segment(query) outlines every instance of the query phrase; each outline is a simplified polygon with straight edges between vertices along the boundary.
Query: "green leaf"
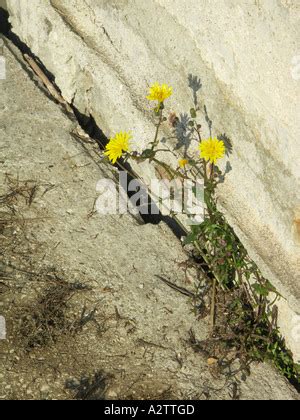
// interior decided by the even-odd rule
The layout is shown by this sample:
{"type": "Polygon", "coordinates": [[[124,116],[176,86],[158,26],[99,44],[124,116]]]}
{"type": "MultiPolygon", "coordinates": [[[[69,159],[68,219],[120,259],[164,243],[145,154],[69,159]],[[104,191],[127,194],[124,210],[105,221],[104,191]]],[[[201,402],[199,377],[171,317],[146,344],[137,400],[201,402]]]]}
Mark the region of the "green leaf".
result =
{"type": "Polygon", "coordinates": [[[146,159],[150,159],[154,157],[155,157],[155,151],[154,151],[151,149],[147,149],[145,150],[144,150],[141,156],[141,157],[146,159]]]}
{"type": "Polygon", "coordinates": [[[184,245],[188,245],[194,243],[196,240],[197,242],[198,235],[195,234],[195,233],[191,233],[184,239],[183,243],[184,245]]]}
{"type": "Polygon", "coordinates": [[[260,295],[264,297],[267,297],[269,294],[269,290],[265,287],[261,285],[258,283],[257,283],[252,286],[252,287],[255,292],[260,295]]]}
{"type": "Polygon", "coordinates": [[[193,108],[191,108],[190,113],[191,117],[194,119],[198,118],[197,117],[197,113],[195,109],[193,108]]]}

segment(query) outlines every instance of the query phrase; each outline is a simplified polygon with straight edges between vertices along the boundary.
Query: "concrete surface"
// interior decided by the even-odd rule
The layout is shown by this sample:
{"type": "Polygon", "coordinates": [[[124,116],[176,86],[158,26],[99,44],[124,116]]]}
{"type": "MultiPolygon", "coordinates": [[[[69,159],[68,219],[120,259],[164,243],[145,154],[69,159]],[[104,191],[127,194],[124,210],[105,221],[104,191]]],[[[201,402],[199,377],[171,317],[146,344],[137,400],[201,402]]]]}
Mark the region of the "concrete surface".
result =
{"type": "MultiPolygon", "coordinates": [[[[65,116],[58,106],[45,96],[37,80],[31,80],[25,69],[25,64],[17,50],[6,41],[4,51],[7,64],[7,79],[0,82],[0,195],[6,193],[10,187],[37,186],[35,193],[16,197],[7,209],[2,202],[0,210],[2,217],[10,210],[9,227],[1,230],[1,262],[0,314],[5,316],[7,323],[7,341],[0,340],[0,399],[71,399],[73,394],[65,388],[66,382],[103,369],[109,377],[105,397],[109,399],[123,398],[232,399],[232,383],[211,374],[205,357],[193,351],[188,343],[189,332],[192,327],[199,339],[207,333],[206,322],[197,320],[191,310],[191,303],[182,295],[168,288],[154,276],[162,275],[187,288],[192,288],[194,272],[188,272],[188,278],[179,263],[187,260],[180,243],[163,223],[158,226],[142,225],[132,216],[101,216],[93,211],[95,202],[97,181],[102,178],[114,179],[114,171],[102,163],[97,149],[93,144],[78,143],[70,134],[76,124],[65,116]],[[45,293],[49,292],[54,277],[75,284],[84,284],[91,288],[72,295],[66,304],[65,317],[71,319],[81,313],[84,307],[88,310],[97,309],[94,321],[87,323],[79,333],[62,332],[54,341],[28,351],[25,345],[28,336],[21,332],[25,313],[33,314],[45,293]]],[[[298,399],[297,393],[270,365],[253,365],[251,378],[239,385],[242,399],[298,399]]]]}
{"type": "MultiPolygon", "coordinates": [[[[299,101],[300,71],[299,2],[294,0],[240,1],[226,0],[216,1],[172,0],[93,1],[89,0],[7,0],[14,30],[55,76],[65,98],[74,104],[84,113],[93,115],[99,125],[107,135],[119,130],[134,130],[137,147],[142,148],[153,136],[153,128],[146,96],[147,87],[155,80],[170,83],[174,88],[174,96],[169,102],[170,109],[179,112],[190,109],[192,96],[187,86],[188,73],[201,77],[202,87],[199,93],[201,108],[205,101],[215,134],[226,133],[233,143],[233,154],[230,159],[232,170],[219,190],[220,202],[230,222],[263,272],[275,285],[286,299],[281,301],[279,322],[296,359],[300,359],[299,309],[300,297],[300,239],[299,235],[300,185],[299,101]]],[[[155,175],[147,166],[140,165],[134,168],[147,180],[155,175]]],[[[209,136],[203,116],[203,136],[209,136]]]]}

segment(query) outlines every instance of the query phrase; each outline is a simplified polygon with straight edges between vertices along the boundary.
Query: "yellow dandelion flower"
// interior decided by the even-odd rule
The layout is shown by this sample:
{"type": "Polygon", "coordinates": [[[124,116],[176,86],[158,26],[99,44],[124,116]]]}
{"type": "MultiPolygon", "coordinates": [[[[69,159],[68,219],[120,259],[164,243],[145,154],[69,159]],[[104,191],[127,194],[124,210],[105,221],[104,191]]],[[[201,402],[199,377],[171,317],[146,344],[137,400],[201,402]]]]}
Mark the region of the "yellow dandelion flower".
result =
{"type": "Polygon", "coordinates": [[[224,157],[226,151],[224,142],[219,140],[216,138],[210,138],[202,141],[199,146],[200,152],[200,157],[214,164],[220,159],[224,157]]]}
{"type": "Polygon", "coordinates": [[[187,165],[189,161],[186,159],[181,159],[180,161],[179,159],[179,164],[180,168],[184,169],[186,165],[187,165]]]}
{"type": "Polygon", "coordinates": [[[109,159],[114,165],[118,159],[122,157],[123,153],[129,151],[129,142],[132,137],[131,133],[125,132],[118,132],[113,139],[112,137],[106,147],[106,151],[104,153],[109,159]]]}
{"type": "Polygon", "coordinates": [[[168,86],[167,84],[163,84],[161,85],[157,82],[150,87],[150,91],[148,97],[147,95],[147,99],[150,101],[156,101],[156,100],[160,103],[162,103],[168,98],[172,95],[173,91],[172,87],[168,86]]]}

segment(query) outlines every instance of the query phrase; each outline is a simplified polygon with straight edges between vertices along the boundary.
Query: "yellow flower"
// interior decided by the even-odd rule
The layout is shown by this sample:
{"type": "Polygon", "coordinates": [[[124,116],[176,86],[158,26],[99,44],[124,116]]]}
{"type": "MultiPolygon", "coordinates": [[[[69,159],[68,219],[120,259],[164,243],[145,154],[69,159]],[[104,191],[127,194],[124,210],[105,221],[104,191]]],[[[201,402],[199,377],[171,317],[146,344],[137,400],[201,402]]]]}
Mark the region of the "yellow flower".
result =
{"type": "Polygon", "coordinates": [[[216,164],[217,161],[225,156],[225,151],[226,151],[224,142],[219,140],[216,138],[210,138],[202,141],[199,146],[200,152],[200,157],[214,164],[216,164]]]}
{"type": "Polygon", "coordinates": [[[123,153],[124,152],[128,152],[129,150],[129,141],[132,137],[130,133],[126,132],[120,132],[115,135],[115,137],[110,139],[109,143],[107,144],[105,154],[114,165],[118,159],[122,157],[123,153]]]}
{"type": "Polygon", "coordinates": [[[187,165],[189,161],[186,159],[181,159],[180,161],[179,159],[179,164],[180,168],[184,169],[186,165],[187,165]]]}
{"type": "Polygon", "coordinates": [[[150,101],[156,101],[156,100],[160,103],[162,103],[168,98],[172,95],[173,91],[172,87],[168,86],[167,84],[163,84],[161,85],[157,82],[150,87],[150,92],[147,98],[150,101]]]}

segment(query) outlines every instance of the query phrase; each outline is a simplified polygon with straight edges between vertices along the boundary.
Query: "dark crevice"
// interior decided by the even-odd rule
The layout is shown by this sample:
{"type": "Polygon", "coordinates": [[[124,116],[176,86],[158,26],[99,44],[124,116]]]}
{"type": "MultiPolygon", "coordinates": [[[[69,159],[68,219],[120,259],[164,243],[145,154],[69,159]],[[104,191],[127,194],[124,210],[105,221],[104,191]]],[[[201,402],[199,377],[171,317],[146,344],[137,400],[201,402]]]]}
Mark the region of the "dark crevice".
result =
{"type": "MultiPolygon", "coordinates": [[[[49,72],[43,64],[39,59],[28,47],[12,30],[9,21],[9,15],[7,11],[0,7],[0,36],[2,35],[14,45],[22,54],[26,54],[30,57],[33,58],[42,70],[49,80],[55,87],[59,92],[59,90],[55,83],[55,78],[53,74],[49,72]]],[[[49,93],[47,89],[37,77],[29,65],[26,64],[25,60],[20,58],[20,57],[12,47],[6,42],[6,46],[25,72],[39,90],[40,90],[46,95],[48,99],[57,104],[59,104],[53,96],[49,93]]],[[[66,110],[62,107],[62,111],[67,114],[66,110]]],[[[71,116],[69,113],[68,115],[70,118],[71,116]]]]}
{"type": "MultiPolygon", "coordinates": [[[[166,223],[170,228],[176,236],[176,237],[180,239],[184,236],[186,236],[185,230],[171,217],[162,215],[154,203],[149,194],[148,195],[148,214],[144,214],[140,213],[140,215],[143,220],[145,224],[150,224],[157,225],[162,222],[166,223]],[[155,214],[151,213],[150,210],[152,208],[156,208],[155,214]]],[[[109,140],[104,134],[103,132],[96,123],[94,117],[82,114],[72,105],[73,110],[78,121],[81,127],[92,139],[96,141],[101,151],[103,151],[105,147],[109,140]]],[[[131,175],[134,172],[128,162],[120,162],[122,165],[122,169],[118,164],[114,165],[120,170],[123,170],[123,167],[127,172],[128,185],[123,186],[127,193],[130,200],[134,196],[136,192],[132,192],[128,191],[127,187],[131,181],[135,179],[135,177],[131,175]]]]}
{"type": "Polygon", "coordinates": [[[11,29],[11,26],[9,22],[9,15],[7,11],[1,7],[0,8],[0,33],[4,35],[7,35],[11,29]]]}
{"type": "MultiPolygon", "coordinates": [[[[43,63],[19,37],[18,35],[13,32],[12,27],[9,21],[9,14],[7,11],[0,7],[0,35],[2,34],[7,39],[20,51],[22,55],[26,54],[34,60],[56,89],[59,93],[60,91],[55,82],[55,76],[47,69],[43,63]]],[[[53,97],[35,74],[29,65],[25,61],[24,59],[20,59],[20,56],[16,54],[14,50],[7,43],[6,46],[10,51],[26,73],[37,87],[46,95],[48,99],[55,103],[59,105],[59,102],[53,97]]],[[[62,111],[70,117],[72,118],[72,115],[66,111],[64,107],[61,107],[62,111]]]]}
{"type": "MultiPolygon", "coordinates": [[[[34,55],[30,49],[16,34],[12,32],[8,19],[9,15],[4,9],[0,9],[0,14],[1,28],[0,32],[18,48],[22,54],[26,54],[35,60],[36,62],[59,92],[60,90],[56,85],[54,76],[44,65],[38,57],[34,55]]],[[[162,222],[168,225],[177,238],[180,239],[184,236],[186,236],[186,232],[177,221],[170,216],[164,216],[162,214],[154,203],[149,194],[147,194],[148,211],[140,212],[140,216],[145,224],[150,224],[157,225],[162,222]],[[149,211],[154,208],[154,212],[149,211]]],[[[76,118],[81,127],[98,145],[100,150],[103,151],[109,140],[98,125],[92,115],[86,116],[88,115],[83,114],[72,104],[70,104],[76,118]]],[[[127,186],[123,185],[130,201],[137,192],[129,192],[127,188],[130,182],[137,178],[132,175],[133,171],[128,162],[119,162],[122,164],[122,168],[117,164],[115,165],[120,171],[125,169],[127,172],[127,186]]],[[[37,86],[41,89],[41,85],[38,83],[35,75],[23,61],[16,57],[20,64],[37,86]]],[[[47,90],[43,88],[42,91],[46,94],[48,98],[57,103],[57,101],[49,94],[47,90]]],[[[62,107],[65,113],[67,113],[69,117],[74,117],[72,116],[62,107]]],[[[141,188],[147,188],[142,185],[141,183],[141,188]]]]}

